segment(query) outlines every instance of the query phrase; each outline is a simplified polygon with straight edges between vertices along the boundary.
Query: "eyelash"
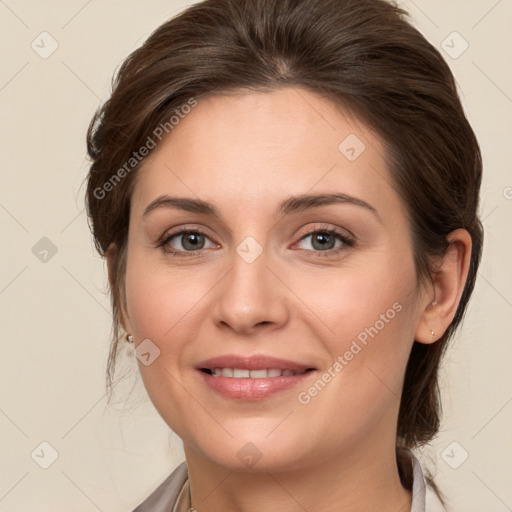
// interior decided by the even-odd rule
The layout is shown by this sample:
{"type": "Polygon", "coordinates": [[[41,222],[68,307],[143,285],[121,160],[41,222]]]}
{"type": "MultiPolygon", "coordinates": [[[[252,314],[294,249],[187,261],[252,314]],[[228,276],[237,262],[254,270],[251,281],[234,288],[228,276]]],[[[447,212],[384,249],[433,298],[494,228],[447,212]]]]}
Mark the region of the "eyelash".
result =
{"type": "MultiPolygon", "coordinates": [[[[317,257],[327,257],[336,255],[347,247],[353,247],[355,243],[354,239],[335,229],[331,228],[316,228],[302,236],[297,243],[312,235],[320,233],[331,235],[342,241],[342,245],[335,249],[331,249],[320,251],[309,250],[303,249],[306,251],[312,253],[317,257]]],[[[181,235],[189,233],[199,234],[209,238],[208,235],[199,229],[183,229],[164,237],[157,243],[157,247],[162,249],[164,253],[172,256],[185,257],[193,257],[205,249],[202,249],[194,251],[178,251],[165,249],[166,244],[168,244],[170,240],[181,235]]]]}

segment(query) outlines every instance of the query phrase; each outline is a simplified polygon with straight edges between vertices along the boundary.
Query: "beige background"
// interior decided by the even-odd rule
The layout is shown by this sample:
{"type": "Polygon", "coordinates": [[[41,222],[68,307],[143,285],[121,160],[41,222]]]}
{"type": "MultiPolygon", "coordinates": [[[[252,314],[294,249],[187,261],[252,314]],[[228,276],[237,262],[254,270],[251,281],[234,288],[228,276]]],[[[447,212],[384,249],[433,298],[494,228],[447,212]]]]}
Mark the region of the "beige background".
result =
{"type": "MultiPolygon", "coordinates": [[[[110,327],[110,317],[104,264],[94,252],[83,208],[85,161],[85,132],[94,110],[108,95],[111,76],[123,59],[145,39],[154,28],[192,2],[167,0],[135,1],[68,0],[64,1],[0,0],[0,108],[1,112],[0,233],[2,241],[0,276],[1,353],[0,362],[0,511],[130,511],[184,458],[179,440],[169,430],[146,397],[132,359],[126,358],[127,378],[118,386],[118,405],[105,406],[104,375],[110,327]],[[50,462],[53,448],[59,456],[47,470],[39,467],[50,462]],[[55,39],[59,46],[47,59],[40,56],[51,49],[55,39]],[[133,386],[128,404],[122,399],[133,386]]],[[[422,463],[436,469],[438,483],[451,498],[453,510],[463,512],[503,512],[512,509],[511,463],[512,449],[512,348],[509,319],[512,315],[511,225],[512,214],[511,133],[512,123],[511,0],[405,0],[399,3],[409,10],[415,24],[437,48],[455,30],[468,42],[469,48],[456,59],[443,52],[458,81],[467,113],[481,143],[485,167],[481,212],[486,231],[486,244],[479,282],[464,326],[449,352],[442,374],[444,419],[441,435],[421,456],[422,463]],[[451,468],[461,462],[466,451],[469,457],[456,469],[451,468]]],[[[452,36],[446,40],[453,52],[462,49],[463,41],[452,36]]]]}

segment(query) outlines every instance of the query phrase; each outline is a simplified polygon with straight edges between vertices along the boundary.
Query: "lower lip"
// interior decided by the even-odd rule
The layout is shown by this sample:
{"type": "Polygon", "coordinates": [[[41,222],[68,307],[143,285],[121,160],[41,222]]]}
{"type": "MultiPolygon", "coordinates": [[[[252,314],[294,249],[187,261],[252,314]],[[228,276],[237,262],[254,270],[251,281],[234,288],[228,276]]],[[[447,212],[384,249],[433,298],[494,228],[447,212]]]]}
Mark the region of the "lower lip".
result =
{"type": "Polygon", "coordinates": [[[215,391],[229,398],[245,400],[256,400],[265,398],[279,392],[295,387],[311,376],[315,371],[307,371],[302,374],[290,376],[285,376],[266,378],[236,378],[220,376],[214,376],[205,372],[198,370],[204,380],[209,387],[215,391]]]}

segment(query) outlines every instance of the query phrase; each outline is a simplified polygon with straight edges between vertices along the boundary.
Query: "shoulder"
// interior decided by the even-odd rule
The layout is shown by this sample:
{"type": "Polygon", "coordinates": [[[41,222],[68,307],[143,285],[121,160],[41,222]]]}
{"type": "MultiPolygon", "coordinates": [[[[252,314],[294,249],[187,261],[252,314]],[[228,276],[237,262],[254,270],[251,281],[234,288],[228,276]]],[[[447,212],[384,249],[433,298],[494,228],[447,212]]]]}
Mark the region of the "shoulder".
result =
{"type": "Polygon", "coordinates": [[[182,462],[142,503],[133,510],[133,512],[147,512],[159,510],[172,510],[172,508],[176,502],[181,491],[188,479],[188,470],[186,462],[182,462]]]}

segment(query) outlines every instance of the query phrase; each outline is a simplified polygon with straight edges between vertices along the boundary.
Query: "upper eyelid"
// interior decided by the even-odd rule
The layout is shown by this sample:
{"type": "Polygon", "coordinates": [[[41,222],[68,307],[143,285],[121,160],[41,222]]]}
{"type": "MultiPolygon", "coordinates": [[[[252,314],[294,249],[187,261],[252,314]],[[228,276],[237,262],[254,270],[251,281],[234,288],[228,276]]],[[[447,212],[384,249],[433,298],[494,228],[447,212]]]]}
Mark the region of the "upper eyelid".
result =
{"type": "Polygon", "coordinates": [[[305,236],[309,236],[313,233],[320,231],[330,231],[334,232],[339,235],[344,236],[355,241],[356,237],[352,232],[345,228],[338,227],[334,227],[325,223],[315,223],[313,228],[309,228],[301,235],[299,239],[301,239],[305,236]]]}

